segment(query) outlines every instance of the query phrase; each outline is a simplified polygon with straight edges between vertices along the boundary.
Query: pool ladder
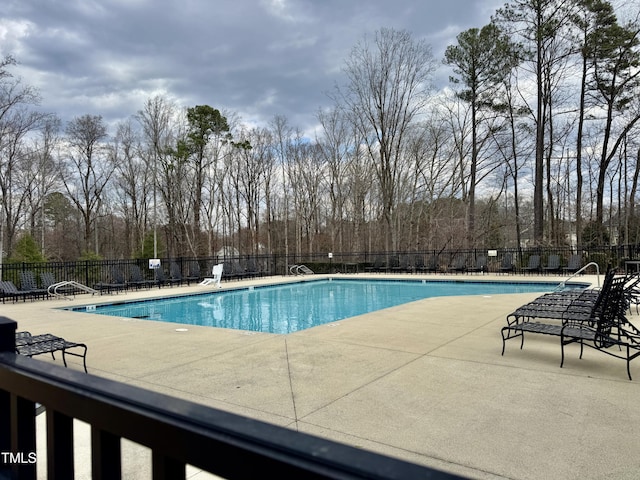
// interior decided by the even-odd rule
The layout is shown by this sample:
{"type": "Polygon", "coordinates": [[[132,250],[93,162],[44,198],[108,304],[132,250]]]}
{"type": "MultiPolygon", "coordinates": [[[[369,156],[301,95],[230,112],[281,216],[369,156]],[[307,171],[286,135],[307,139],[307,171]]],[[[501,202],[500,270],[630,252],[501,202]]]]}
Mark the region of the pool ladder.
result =
{"type": "Polygon", "coordinates": [[[301,275],[314,274],[314,272],[309,268],[305,265],[293,265],[288,268],[291,275],[301,275]]]}
{"type": "Polygon", "coordinates": [[[48,294],[57,297],[61,297],[70,299],[66,292],[61,293],[57,290],[62,287],[71,287],[74,289],[71,291],[79,290],[84,291],[93,295],[99,293],[98,291],[87,286],[74,281],[63,281],[53,284],[48,287],[48,294]]]}

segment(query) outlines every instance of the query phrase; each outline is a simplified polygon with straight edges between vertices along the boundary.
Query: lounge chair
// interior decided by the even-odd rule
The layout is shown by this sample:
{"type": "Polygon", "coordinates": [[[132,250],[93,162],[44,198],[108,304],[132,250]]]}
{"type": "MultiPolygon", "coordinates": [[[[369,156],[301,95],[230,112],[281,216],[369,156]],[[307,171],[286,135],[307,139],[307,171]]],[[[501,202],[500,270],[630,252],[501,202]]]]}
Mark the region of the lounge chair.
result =
{"type": "Polygon", "coordinates": [[[521,350],[524,343],[524,332],[556,336],[560,338],[561,354],[560,367],[564,364],[565,346],[574,343],[580,343],[580,359],[585,346],[600,351],[608,355],[626,360],[628,377],[631,381],[630,361],[640,355],[640,331],[626,319],[625,313],[627,305],[625,292],[630,279],[624,276],[614,277],[613,270],[606,274],[602,289],[586,291],[579,294],[547,294],[519,308],[507,317],[507,326],[502,328],[503,347],[502,354],[504,354],[506,340],[521,337],[521,350]]]}
{"type": "Polygon", "coordinates": [[[582,267],[582,259],[581,255],[577,254],[575,254],[570,256],[567,266],[563,268],[563,271],[567,273],[574,273],[581,269],[582,267]]]}
{"type": "Polygon", "coordinates": [[[13,299],[14,302],[21,298],[24,302],[28,296],[30,297],[32,296],[31,291],[19,290],[13,282],[8,280],[6,281],[0,281],[0,291],[2,295],[2,300],[4,304],[7,298],[13,299]]]}
{"type": "Polygon", "coordinates": [[[387,273],[393,271],[397,271],[401,270],[400,259],[401,258],[397,255],[391,255],[390,258],[385,270],[387,273]]]}
{"type": "Polygon", "coordinates": [[[420,254],[416,254],[414,257],[413,262],[413,269],[415,273],[424,272],[426,268],[426,267],[424,259],[424,256],[420,254]]]}
{"type": "Polygon", "coordinates": [[[178,285],[182,279],[171,277],[167,277],[161,266],[160,268],[154,269],[155,275],[155,279],[152,283],[156,284],[160,288],[163,286],[168,285],[172,286],[177,283],[178,285]]]}
{"type": "Polygon", "coordinates": [[[43,287],[44,288],[49,289],[49,287],[58,283],[53,274],[54,273],[48,272],[42,272],[40,275],[41,283],[43,287]]]}
{"type": "Polygon", "coordinates": [[[219,288],[224,268],[224,264],[220,263],[213,266],[212,271],[212,276],[204,279],[200,284],[204,286],[214,284],[219,288]]]}
{"type": "Polygon", "coordinates": [[[94,289],[102,293],[104,291],[110,293],[113,291],[117,292],[126,289],[127,285],[122,270],[116,267],[112,267],[110,271],[110,277],[108,281],[98,283],[94,285],[94,289]]]}
{"type": "Polygon", "coordinates": [[[184,278],[188,286],[192,282],[196,282],[200,281],[201,275],[200,266],[198,261],[194,260],[189,263],[189,270],[188,274],[184,278]]]}
{"type": "Polygon", "coordinates": [[[183,278],[181,270],[179,265],[175,262],[171,262],[170,265],[170,275],[168,279],[169,281],[178,285],[181,285],[184,279],[183,278]]]}
{"type": "Polygon", "coordinates": [[[435,254],[430,256],[425,265],[424,271],[427,272],[437,272],[439,267],[439,264],[438,255],[435,254]]]}
{"type": "Polygon", "coordinates": [[[50,353],[55,360],[54,352],[61,351],[64,365],[67,368],[66,355],[76,356],[83,359],[83,365],[85,372],[87,372],[86,359],[87,348],[86,344],[67,341],[63,338],[49,334],[33,335],[28,332],[16,332],[16,353],[26,356],[31,357],[42,354],[50,353]],[[80,347],[83,351],[80,353],[69,351],[69,349],[75,349],[80,347]]]}
{"type": "Polygon", "coordinates": [[[601,313],[596,323],[580,321],[576,321],[571,318],[563,322],[563,327],[561,333],[561,368],[564,364],[565,352],[565,346],[575,342],[580,344],[580,358],[582,358],[584,346],[600,351],[610,356],[626,360],[628,379],[632,380],[629,362],[640,355],[640,331],[632,324],[628,322],[624,314],[626,309],[625,286],[628,278],[619,277],[613,280],[607,299],[601,306],[601,313]]]}
{"type": "Polygon", "coordinates": [[[560,259],[559,255],[555,254],[551,254],[548,258],[547,263],[548,264],[542,267],[543,271],[548,272],[559,272],[560,270],[560,259]]]}
{"type": "Polygon", "coordinates": [[[455,272],[458,273],[463,273],[467,271],[467,261],[465,256],[463,255],[458,255],[453,259],[452,263],[449,268],[450,270],[455,272]]]}
{"type": "Polygon", "coordinates": [[[148,288],[151,286],[152,282],[144,277],[140,268],[138,265],[134,264],[130,266],[130,277],[128,281],[127,280],[127,285],[133,287],[137,289],[144,288],[148,288]]]}
{"type": "Polygon", "coordinates": [[[33,298],[38,298],[40,297],[44,299],[48,297],[48,292],[46,288],[38,288],[36,277],[32,271],[20,271],[20,278],[21,290],[30,292],[33,298]]]}
{"type": "Polygon", "coordinates": [[[413,270],[412,264],[411,266],[408,255],[401,255],[395,258],[397,259],[397,264],[391,266],[391,270],[395,272],[407,273],[411,273],[413,270]]]}
{"type": "Polygon", "coordinates": [[[365,271],[371,272],[374,273],[378,273],[384,271],[387,267],[383,256],[379,255],[374,258],[374,259],[373,263],[369,266],[365,266],[365,271]]]}
{"type": "Polygon", "coordinates": [[[473,267],[469,267],[467,271],[471,273],[484,273],[488,272],[487,256],[481,255],[477,257],[475,266],[473,267]]]}
{"type": "Polygon", "coordinates": [[[528,264],[526,267],[522,267],[523,272],[539,272],[540,270],[540,259],[541,261],[540,255],[530,255],[528,264]]]}
{"type": "Polygon", "coordinates": [[[253,278],[262,276],[262,273],[258,267],[256,260],[253,258],[251,258],[247,260],[246,276],[253,278]]]}
{"type": "Polygon", "coordinates": [[[231,271],[234,277],[240,279],[245,278],[248,276],[246,268],[241,264],[239,260],[235,259],[237,260],[232,261],[231,266],[232,264],[231,271]]]}
{"type": "Polygon", "coordinates": [[[503,272],[513,272],[514,270],[514,266],[513,257],[511,253],[505,253],[502,258],[502,260],[500,266],[500,271],[503,272]]]}

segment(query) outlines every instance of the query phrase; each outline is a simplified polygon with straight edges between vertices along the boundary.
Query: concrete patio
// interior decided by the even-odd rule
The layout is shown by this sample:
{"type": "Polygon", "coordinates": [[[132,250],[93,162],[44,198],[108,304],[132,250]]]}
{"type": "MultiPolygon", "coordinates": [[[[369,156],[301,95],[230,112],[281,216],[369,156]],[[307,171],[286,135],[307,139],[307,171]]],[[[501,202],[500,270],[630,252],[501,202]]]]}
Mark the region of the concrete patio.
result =
{"type": "MultiPolygon", "coordinates": [[[[588,348],[580,361],[579,346],[569,346],[564,368],[559,368],[560,350],[558,338],[529,335],[522,351],[518,340],[508,343],[503,357],[500,330],[508,313],[540,294],[524,294],[431,298],[286,335],[257,333],[67,312],[57,307],[212,290],[194,285],[99,296],[80,295],[73,300],[46,300],[2,305],[2,315],[17,321],[19,330],[54,334],[89,345],[87,361],[90,374],[116,380],[450,472],[477,479],[636,479],[640,470],[640,438],[636,433],[640,420],[640,364],[631,364],[634,381],[628,381],[624,362],[588,348]]],[[[143,448],[126,444],[123,460],[124,479],[148,475],[148,454],[143,448]]],[[[89,478],[88,429],[78,424],[77,478],[89,478]]],[[[416,278],[528,281],[538,278],[496,275],[410,276],[416,278]]],[[[284,281],[282,276],[243,282],[223,282],[223,288],[284,281]]],[[[190,478],[210,478],[191,468],[190,478]]],[[[82,369],[80,362],[72,357],[70,368],[82,369]]],[[[578,280],[596,283],[596,276],[583,276],[578,280]]],[[[44,474],[45,461],[38,462],[39,476],[44,474]]],[[[564,280],[545,275],[539,280],[564,280]]],[[[37,455],[44,458],[41,444],[37,455]]]]}

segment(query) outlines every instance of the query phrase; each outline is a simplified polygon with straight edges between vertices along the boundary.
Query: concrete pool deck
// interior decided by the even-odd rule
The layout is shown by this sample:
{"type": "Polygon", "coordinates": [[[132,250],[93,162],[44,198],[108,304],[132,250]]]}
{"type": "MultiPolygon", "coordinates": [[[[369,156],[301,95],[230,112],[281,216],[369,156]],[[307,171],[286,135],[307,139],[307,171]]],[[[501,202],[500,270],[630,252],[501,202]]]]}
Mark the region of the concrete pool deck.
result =
{"type": "MultiPolygon", "coordinates": [[[[640,423],[640,364],[630,364],[634,382],[627,379],[625,362],[587,348],[580,361],[578,345],[568,346],[565,367],[561,369],[558,338],[530,334],[522,351],[517,340],[508,343],[503,357],[500,330],[508,313],[540,293],[430,298],[286,335],[259,333],[67,312],[58,307],[200,292],[214,289],[195,285],[99,296],[80,295],[73,300],[48,300],[2,305],[2,315],[17,321],[19,330],[53,334],[88,344],[88,373],[119,381],[472,478],[485,479],[564,479],[637,478],[640,471],[640,439],[636,428],[640,423]]],[[[410,279],[563,281],[565,277],[497,275],[404,275],[410,279]]],[[[123,456],[123,468],[137,475],[149,467],[141,448],[123,456]]],[[[76,478],[88,478],[88,443],[80,432],[77,441],[80,447],[76,478]]],[[[223,282],[223,288],[279,282],[283,276],[240,282],[223,282]]],[[[596,276],[580,276],[576,281],[596,283],[596,276]]],[[[358,275],[362,278],[393,278],[397,275],[358,275]]],[[[192,469],[189,478],[210,478],[192,469]]],[[[81,364],[73,357],[69,367],[81,370],[81,364]]],[[[634,310],[631,321],[640,320],[634,310]]],[[[38,461],[39,478],[44,469],[38,461]]]]}

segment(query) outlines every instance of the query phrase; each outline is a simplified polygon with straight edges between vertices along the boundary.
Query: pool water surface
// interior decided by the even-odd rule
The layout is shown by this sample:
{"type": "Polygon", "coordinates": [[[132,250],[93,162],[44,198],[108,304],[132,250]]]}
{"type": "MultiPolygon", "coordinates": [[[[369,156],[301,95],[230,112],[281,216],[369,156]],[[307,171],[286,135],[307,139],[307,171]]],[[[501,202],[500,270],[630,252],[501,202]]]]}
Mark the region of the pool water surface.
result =
{"type": "Polygon", "coordinates": [[[105,305],[90,305],[74,307],[70,310],[106,315],[184,324],[280,334],[286,334],[430,297],[541,292],[552,291],[558,284],[549,282],[514,282],[391,280],[369,280],[325,279],[211,292],[189,295],[105,305]]]}

